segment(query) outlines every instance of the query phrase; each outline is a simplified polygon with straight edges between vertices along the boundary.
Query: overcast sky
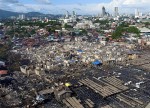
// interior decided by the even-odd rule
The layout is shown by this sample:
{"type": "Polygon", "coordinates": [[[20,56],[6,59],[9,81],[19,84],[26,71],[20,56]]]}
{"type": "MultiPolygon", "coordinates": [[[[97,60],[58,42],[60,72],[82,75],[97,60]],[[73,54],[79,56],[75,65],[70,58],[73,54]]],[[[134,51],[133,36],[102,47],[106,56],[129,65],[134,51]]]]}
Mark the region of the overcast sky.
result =
{"type": "Polygon", "coordinates": [[[137,7],[141,12],[150,12],[150,0],[0,0],[0,9],[9,10],[17,12],[29,12],[34,11],[38,12],[56,14],[65,13],[66,10],[70,12],[74,10],[75,11],[79,14],[100,14],[102,6],[104,6],[105,7],[107,12],[113,13],[114,7],[119,7],[119,12],[122,13],[134,13],[134,11],[137,7]]]}

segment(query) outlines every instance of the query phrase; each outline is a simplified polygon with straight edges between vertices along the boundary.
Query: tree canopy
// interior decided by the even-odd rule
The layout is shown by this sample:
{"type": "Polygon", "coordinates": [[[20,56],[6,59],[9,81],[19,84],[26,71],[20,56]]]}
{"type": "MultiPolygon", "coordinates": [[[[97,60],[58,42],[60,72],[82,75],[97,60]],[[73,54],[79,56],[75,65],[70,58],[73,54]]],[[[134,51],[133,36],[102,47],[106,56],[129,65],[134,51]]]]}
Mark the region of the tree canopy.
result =
{"type": "Polygon", "coordinates": [[[116,29],[112,34],[112,38],[115,39],[121,38],[123,33],[123,32],[132,33],[136,34],[137,37],[139,37],[140,33],[139,29],[136,27],[132,26],[128,27],[128,24],[122,23],[124,24],[119,25],[116,29]]]}
{"type": "Polygon", "coordinates": [[[73,28],[73,26],[69,25],[66,23],[65,22],[64,28],[73,28]]]}
{"type": "Polygon", "coordinates": [[[124,28],[120,26],[116,28],[115,32],[113,32],[112,37],[113,39],[117,39],[122,37],[122,33],[124,30],[122,29],[124,28]]]}
{"type": "Polygon", "coordinates": [[[83,29],[80,29],[80,33],[78,34],[83,35],[87,35],[87,30],[83,29]]]}
{"type": "Polygon", "coordinates": [[[131,26],[127,28],[127,32],[132,33],[138,34],[136,35],[139,36],[140,32],[141,31],[137,28],[133,26],[131,26]]]}
{"type": "Polygon", "coordinates": [[[100,20],[98,19],[93,22],[95,23],[101,23],[99,24],[104,25],[110,22],[107,20],[100,20]]]}
{"type": "Polygon", "coordinates": [[[7,45],[0,45],[0,60],[6,60],[8,56],[8,54],[9,46],[7,45]]]}

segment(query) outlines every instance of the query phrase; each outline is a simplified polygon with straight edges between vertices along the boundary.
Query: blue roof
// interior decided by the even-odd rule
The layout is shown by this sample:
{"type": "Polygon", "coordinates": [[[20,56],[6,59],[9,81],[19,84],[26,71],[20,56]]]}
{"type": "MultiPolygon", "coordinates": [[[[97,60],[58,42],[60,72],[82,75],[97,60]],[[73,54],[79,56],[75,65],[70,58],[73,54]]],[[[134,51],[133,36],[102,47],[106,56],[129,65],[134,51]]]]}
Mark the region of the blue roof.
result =
{"type": "Polygon", "coordinates": [[[0,34],[3,35],[5,33],[2,31],[0,31],[0,34]]]}
{"type": "Polygon", "coordinates": [[[75,60],[71,60],[69,61],[71,64],[75,63],[75,60]]]}
{"type": "Polygon", "coordinates": [[[98,60],[94,60],[96,61],[92,62],[93,65],[97,65],[102,64],[102,62],[98,60]]]}
{"type": "Polygon", "coordinates": [[[83,50],[79,49],[80,50],[76,50],[79,52],[83,52],[83,50]]]}

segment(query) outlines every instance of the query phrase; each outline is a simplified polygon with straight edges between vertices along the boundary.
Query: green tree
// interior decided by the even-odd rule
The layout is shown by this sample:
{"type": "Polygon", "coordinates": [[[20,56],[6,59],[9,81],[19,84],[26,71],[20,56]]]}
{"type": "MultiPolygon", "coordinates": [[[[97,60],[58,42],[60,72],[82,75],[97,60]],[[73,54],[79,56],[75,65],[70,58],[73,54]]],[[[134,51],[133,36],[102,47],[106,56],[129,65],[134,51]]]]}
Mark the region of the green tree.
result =
{"type": "Polygon", "coordinates": [[[46,30],[50,33],[56,32],[55,31],[56,29],[52,27],[50,28],[49,28],[46,30]]]}
{"type": "Polygon", "coordinates": [[[64,28],[74,28],[72,26],[67,24],[68,23],[65,23],[64,28]]]}
{"type": "Polygon", "coordinates": [[[127,27],[130,25],[128,23],[124,23],[124,22],[120,24],[112,34],[112,38],[115,39],[121,38],[122,37],[122,33],[125,32],[131,33],[135,33],[137,37],[138,36],[139,37],[140,36],[140,32],[139,29],[133,26],[127,27]]]}
{"type": "Polygon", "coordinates": [[[80,33],[78,34],[83,35],[87,35],[87,30],[83,29],[80,29],[80,33]]]}
{"type": "Polygon", "coordinates": [[[33,28],[30,32],[31,35],[35,34],[36,32],[33,28]]]}
{"type": "Polygon", "coordinates": [[[7,60],[9,47],[8,45],[0,45],[0,60],[7,60]]]}
{"type": "Polygon", "coordinates": [[[138,34],[136,35],[139,36],[140,32],[141,31],[137,28],[133,26],[129,27],[127,30],[127,32],[132,33],[138,34]]]}
{"type": "Polygon", "coordinates": [[[107,20],[100,20],[98,19],[93,22],[95,23],[100,23],[102,25],[108,24],[110,22],[107,20]]]}
{"type": "Polygon", "coordinates": [[[129,24],[127,22],[123,22],[119,25],[122,27],[129,27],[129,24]]]}
{"type": "Polygon", "coordinates": [[[150,22],[145,22],[144,25],[145,23],[145,27],[149,27],[150,26],[150,22]]]}
{"type": "Polygon", "coordinates": [[[113,33],[112,36],[113,39],[117,39],[122,37],[122,32],[124,31],[123,27],[120,26],[119,25],[113,33]]]}

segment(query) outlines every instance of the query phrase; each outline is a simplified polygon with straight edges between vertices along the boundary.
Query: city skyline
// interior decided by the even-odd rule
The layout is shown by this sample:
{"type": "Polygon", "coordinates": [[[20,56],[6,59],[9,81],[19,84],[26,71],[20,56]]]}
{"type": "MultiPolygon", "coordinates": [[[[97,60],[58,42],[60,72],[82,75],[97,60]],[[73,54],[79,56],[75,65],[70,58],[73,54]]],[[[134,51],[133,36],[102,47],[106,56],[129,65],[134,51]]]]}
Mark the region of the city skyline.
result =
{"type": "Polygon", "coordinates": [[[118,7],[119,9],[119,13],[130,13],[134,14],[134,10],[138,8],[142,13],[148,13],[150,9],[149,5],[150,3],[150,1],[148,0],[91,0],[93,1],[89,0],[62,0],[64,1],[58,0],[0,0],[0,9],[6,10],[10,10],[16,12],[29,12],[34,11],[49,14],[65,14],[66,12],[67,11],[72,12],[70,11],[75,11],[79,14],[99,14],[103,12],[101,10],[103,6],[106,8],[106,12],[113,14],[114,10],[114,7],[118,7]]]}

